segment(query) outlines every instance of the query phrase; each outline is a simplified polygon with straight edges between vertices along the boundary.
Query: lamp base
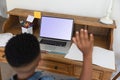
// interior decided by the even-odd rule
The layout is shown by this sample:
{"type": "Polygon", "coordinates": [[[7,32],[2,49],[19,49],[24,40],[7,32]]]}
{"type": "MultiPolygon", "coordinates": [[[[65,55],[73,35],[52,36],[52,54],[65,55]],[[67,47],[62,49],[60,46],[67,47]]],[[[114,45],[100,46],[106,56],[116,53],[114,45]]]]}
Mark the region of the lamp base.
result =
{"type": "Polygon", "coordinates": [[[108,17],[102,17],[104,18],[100,18],[100,22],[106,24],[113,24],[113,20],[108,17]]]}

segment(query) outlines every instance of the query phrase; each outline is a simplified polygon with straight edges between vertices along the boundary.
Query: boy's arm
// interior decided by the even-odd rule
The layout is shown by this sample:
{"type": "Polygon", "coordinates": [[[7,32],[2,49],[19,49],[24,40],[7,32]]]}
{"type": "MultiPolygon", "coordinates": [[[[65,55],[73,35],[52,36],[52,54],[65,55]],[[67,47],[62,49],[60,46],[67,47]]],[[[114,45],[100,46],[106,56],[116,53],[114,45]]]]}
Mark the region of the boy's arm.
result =
{"type": "Polygon", "coordinates": [[[87,30],[85,30],[81,29],[79,33],[78,30],[75,35],[75,37],[73,37],[73,41],[82,52],[83,54],[83,65],[81,74],[80,79],[81,80],[92,80],[92,56],[93,48],[94,38],[92,34],[91,33],[89,37],[88,34],[87,30]]]}

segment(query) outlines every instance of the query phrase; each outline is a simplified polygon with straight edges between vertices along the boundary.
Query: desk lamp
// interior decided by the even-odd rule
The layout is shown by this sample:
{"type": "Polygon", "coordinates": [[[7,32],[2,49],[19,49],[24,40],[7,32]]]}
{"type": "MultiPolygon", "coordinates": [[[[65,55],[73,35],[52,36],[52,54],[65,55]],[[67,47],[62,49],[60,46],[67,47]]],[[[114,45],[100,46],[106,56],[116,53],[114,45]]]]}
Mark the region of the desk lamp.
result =
{"type": "Polygon", "coordinates": [[[111,16],[113,4],[113,0],[110,0],[109,6],[107,12],[106,16],[102,18],[100,18],[100,22],[106,24],[113,24],[113,20],[110,18],[111,16]]]}

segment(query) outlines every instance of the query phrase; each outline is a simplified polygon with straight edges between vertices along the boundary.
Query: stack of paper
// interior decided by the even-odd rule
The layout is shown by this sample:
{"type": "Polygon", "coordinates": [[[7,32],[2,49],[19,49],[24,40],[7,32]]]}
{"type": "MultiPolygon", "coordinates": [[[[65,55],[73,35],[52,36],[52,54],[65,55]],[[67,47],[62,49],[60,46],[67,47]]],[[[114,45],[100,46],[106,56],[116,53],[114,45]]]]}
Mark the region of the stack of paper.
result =
{"type": "MultiPolygon", "coordinates": [[[[100,47],[95,47],[94,46],[93,51],[92,63],[102,67],[110,69],[115,70],[115,57],[114,52],[100,47]]],[[[73,43],[68,53],[65,57],[66,58],[80,61],[83,61],[83,58],[82,53],[74,43],[73,43]]]]}
{"type": "Polygon", "coordinates": [[[9,39],[13,37],[13,34],[11,33],[1,33],[0,36],[0,47],[5,47],[5,46],[9,39]]]}

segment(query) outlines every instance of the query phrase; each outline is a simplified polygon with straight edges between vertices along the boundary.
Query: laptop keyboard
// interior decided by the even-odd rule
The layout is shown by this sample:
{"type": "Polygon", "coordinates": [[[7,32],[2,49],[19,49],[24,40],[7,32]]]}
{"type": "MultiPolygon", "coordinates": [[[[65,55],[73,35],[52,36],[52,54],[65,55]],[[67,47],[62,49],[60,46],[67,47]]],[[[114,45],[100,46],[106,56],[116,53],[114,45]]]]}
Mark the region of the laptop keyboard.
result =
{"type": "Polygon", "coordinates": [[[58,46],[62,46],[62,47],[66,46],[66,42],[62,42],[58,41],[48,40],[42,39],[40,42],[40,43],[45,44],[58,46]]]}

